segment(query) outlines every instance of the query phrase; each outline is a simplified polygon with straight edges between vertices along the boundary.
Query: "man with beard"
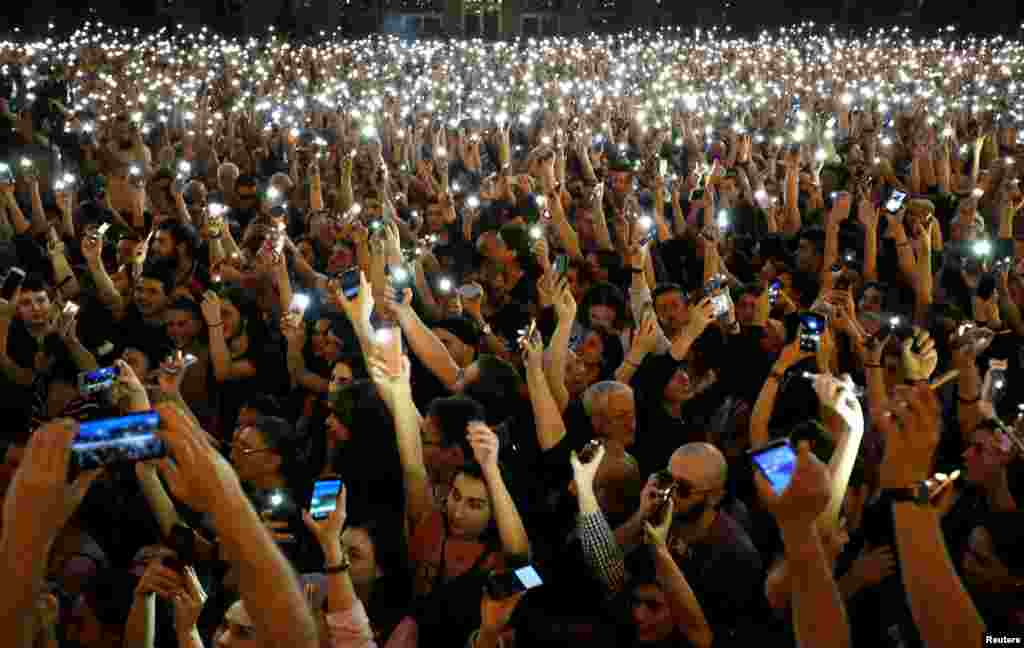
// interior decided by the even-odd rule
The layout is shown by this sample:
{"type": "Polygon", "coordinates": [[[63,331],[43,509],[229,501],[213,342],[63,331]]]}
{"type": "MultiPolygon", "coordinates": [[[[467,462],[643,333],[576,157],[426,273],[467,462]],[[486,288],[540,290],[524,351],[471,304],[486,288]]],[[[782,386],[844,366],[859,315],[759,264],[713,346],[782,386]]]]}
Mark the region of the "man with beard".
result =
{"type": "Polygon", "coordinates": [[[726,459],[714,445],[699,442],[686,444],[674,451],[666,470],[651,476],[643,490],[639,509],[627,522],[615,531],[616,538],[628,553],[643,544],[645,522],[651,518],[662,500],[658,492],[663,477],[672,481],[673,518],[668,543],[673,556],[691,586],[716,638],[716,645],[738,645],[767,619],[763,595],[764,571],[760,556],[746,531],[723,507],[728,471],[726,459]]]}
{"type": "Polygon", "coordinates": [[[156,229],[148,256],[156,261],[165,262],[174,268],[176,290],[197,297],[205,290],[205,284],[202,280],[201,266],[196,258],[199,247],[199,240],[193,226],[176,221],[164,221],[156,229]]]}

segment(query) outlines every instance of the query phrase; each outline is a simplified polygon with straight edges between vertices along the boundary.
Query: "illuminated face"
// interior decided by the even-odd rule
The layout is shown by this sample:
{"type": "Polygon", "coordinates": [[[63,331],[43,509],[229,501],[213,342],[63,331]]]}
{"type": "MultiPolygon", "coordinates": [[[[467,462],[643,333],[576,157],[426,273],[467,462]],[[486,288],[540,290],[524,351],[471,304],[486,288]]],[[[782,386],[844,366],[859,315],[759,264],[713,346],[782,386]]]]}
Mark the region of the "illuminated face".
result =
{"type": "Polygon", "coordinates": [[[615,309],[611,306],[600,304],[591,306],[589,314],[591,325],[594,329],[600,330],[609,333],[615,332],[616,313],[615,309]]]}
{"type": "Polygon", "coordinates": [[[801,272],[808,273],[815,273],[821,270],[822,256],[813,242],[805,238],[801,238],[798,247],[796,258],[796,263],[797,267],[801,272]]]}
{"type": "Polygon", "coordinates": [[[446,501],[447,518],[452,536],[464,540],[478,540],[487,528],[491,518],[491,504],[486,485],[483,481],[460,472],[454,479],[446,501]]]}
{"type": "Polygon", "coordinates": [[[270,448],[262,434],[257,428],[251,425],[247,425],[236,430],[231,444],[231,462],[242,481],[253,481],[267,475],[275,474],[280,464],[280,458],[276,452],[270,448]]]}
{"type": "Polygon", "coordinates": [[[664,388],[663,396],[666,402],[673,404],[684,402],[692,397],[692,383],[688,372],[685,367],[678,368],[664,388]]]}
{"type": "Polygon", "coordinates": [[[192,312],[183,310],[170,310],[166,321],[168,334],[174,342],[177,349],[183,349],[199,336],[202,330],[202,323],[194,316],[192,312]]]}
{"type": "Polygon", "coordinates": [[[735,310],[737,319],[742,325],[747,326],[753,323],[756,311],[756,307],[758,296],[751,293],[746,293],[735,303],[735,310]]]}
{"type": "Polygon", "coordinates": [[[353,584],[357,587],[369,585],[383,574],[377,562],[375,546],[369,534],[365,529],[358,527],[347,527],[342,534],[342,543],[347,549],[351,564],[348,572],[353,584]]]}
{"type": "Polygon", "coordinates": [[[169,296],[165,291],[163,283],[155,278],[141,277],[136,281],[133,293],[134,301],[143,317],[156,317],[163,313],[169,301],[169,296]]]}
{"type": "Polygon", "coordinates": [[[331,332],[330,323],[328,320],[318,320],[314,326],[311,344],[313,352],[316,356],[333,362],[340,355],[342,348],[341,340],[331,332]]]}
{"type": "Polygon", "coordinates": [[[336,362],[332,370],[331,377],[328,389],[329,393],[333,395],[342,389],[346,385],[352,382],[353,378],[353,372],[349,365],[344,362],[336,362]]]}
{"type": "Polygon", "coordinates": [[[17,301],[17,316],[28,326],[37,327],[45,325],[49,319],[51,307],[51,302],[48,293],[44,291],[36,291],[32,292],[21,292],[17,301]]]}
{"type": "Polygon", "coordinates": [[[1001,471],[1006,464],[1009,448],[1003,449],[999,447],[1001,442],[1008,441],[1004,435],[989,428],[982,427],[975,430],[971,437],[971,441],[962,455],[967,472],[966,478],[970,483],[981,484],[988,482],[1001,471]]]}
{"type": "Polygon", "coordinates": [[[161,259],[173,259],[176,257],[174,239],[167,230],[158,230],[154,238],[151,246],[150,253],[154,258],[161,259]]]}
{"type": "Polygon", "coordinates": [[[688,322],[688,308],[684,297],[680,291],[669,291],[658,296],[654,303],[655,311],[661,326],[666,335],[671,339],[680,333],[688,322]]]}
{"type": "Polygon", "coordinates": [[[672,634],[675,626],[670,606],[664,592],[654,584],[646,584],[635,587],[632,593],[631,616],[636,629],[636,637],[639,644],[653,643],[666,641],[672,634]]]}
{"type": "Polygon", "coordinates": [[[594,427],[599,436],[619,443],[625,447],[630,447],[635,440],[636,419],[635,414],[635,403],[632,389],[626,389],[609,393],[603,410],[594,422],[594,427]]]}

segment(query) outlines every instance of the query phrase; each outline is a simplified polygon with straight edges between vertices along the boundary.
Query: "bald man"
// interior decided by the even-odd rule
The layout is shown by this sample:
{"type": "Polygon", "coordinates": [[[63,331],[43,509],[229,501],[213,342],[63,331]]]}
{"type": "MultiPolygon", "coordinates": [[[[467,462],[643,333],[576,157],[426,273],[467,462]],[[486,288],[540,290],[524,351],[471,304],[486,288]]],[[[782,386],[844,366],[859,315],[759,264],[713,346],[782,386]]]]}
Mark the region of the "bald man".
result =
{"type": "MultiPolygon", "coordinates": [[[[689,443],[680,447],[671,455],[666,471],[672,478],[673,518],[668,545],[691,586],[714,634],[716,645],[738,645],[739,640],[753,646],[759,627],[770,622],[770,615],[762,593],[765,575],[762,560],[746,531],[722,506],[726,493],[728,469],[725,457],[716,446],[706,443],[689,443]]],[[[642,491],[640,508],[628,522],[616,531],[616,536],[624,547],[637,546],[642,542],[643,523],[658,504],[653,474],[642,491]]]]}

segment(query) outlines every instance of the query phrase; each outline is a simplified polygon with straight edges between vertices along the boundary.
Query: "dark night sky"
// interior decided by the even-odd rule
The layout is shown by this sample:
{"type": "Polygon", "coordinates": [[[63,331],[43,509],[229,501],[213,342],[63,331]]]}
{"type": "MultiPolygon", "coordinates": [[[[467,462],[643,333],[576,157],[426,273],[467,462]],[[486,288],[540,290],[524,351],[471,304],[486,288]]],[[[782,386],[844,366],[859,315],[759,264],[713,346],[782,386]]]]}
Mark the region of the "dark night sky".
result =
{"type": "MultiPolygon", "coordinates": [[[[911,24],[942,25],[957,22],[963,29],[987,32],[1006,31],[1015,27],[1023,17],[1015,2],[1004,1],[984,2],[984,12],[978,6],[985,0],[961,0],[951,3],[940,0],[924,0],[924,8],[920,19],[899,19],[899,13],[905,9],[915,7],[920,0],[728,0],[732,7],[727,14],[727,21],[743,31],[808,20],[833,23],[843,22],[843,1],[850,6],[849,19],[850,24],[873,25],[905,22],[911,24]]],[[[90,16],[89,6],[95,10],[95,15],[109,22],[142,27],[164,25],[167,19],[157,17],[157,7],[167,0],[141,0],[134,2],[121,2],[117,0],[94,0],[88,3],[69,2],[65,0],[32,0],[32,2],[9,5],[6,15],[0,18],[0,29],[5,31],[16,25],[43,32],[50,17],[57,17],[59,28],[67,28],[90,16]]],[[[177,0],[190,8],[189,14],[208,25],[223,25],[232,19],[224,17],[223,8],[227,1],[251,6],[252,21],[259,23],[278,15],[281,0],[177,0]]],[[[720,8],[726,0],[669,0],[676,21],[681,24],[692,24],[696,22],[700,6],[720,8]]],[[[620,0],[620,4],[625,3],[623,13],[629,13],[630,0],[620,0]]],[[[337,0],[313,0],[323,2],[337,2],[337,0]]]]}

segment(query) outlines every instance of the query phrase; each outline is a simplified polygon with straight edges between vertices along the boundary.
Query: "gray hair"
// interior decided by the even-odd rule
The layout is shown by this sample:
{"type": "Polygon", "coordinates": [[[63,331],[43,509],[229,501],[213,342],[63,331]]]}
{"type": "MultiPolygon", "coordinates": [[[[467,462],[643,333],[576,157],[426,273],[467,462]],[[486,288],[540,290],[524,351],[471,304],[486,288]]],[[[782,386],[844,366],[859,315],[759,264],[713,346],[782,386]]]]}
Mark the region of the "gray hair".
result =
{"type": "Polygon", "coordinates": [[[617,381],[610,380],[606,380],[595,383],[586,389],[582,396],[582,402],[585,414],[589,417],[595,416],[595,408],[599,408],[603,409],[606,405],[608,397],[614,393],[628,391],[632,391],[628,385],[617,381]]]}

